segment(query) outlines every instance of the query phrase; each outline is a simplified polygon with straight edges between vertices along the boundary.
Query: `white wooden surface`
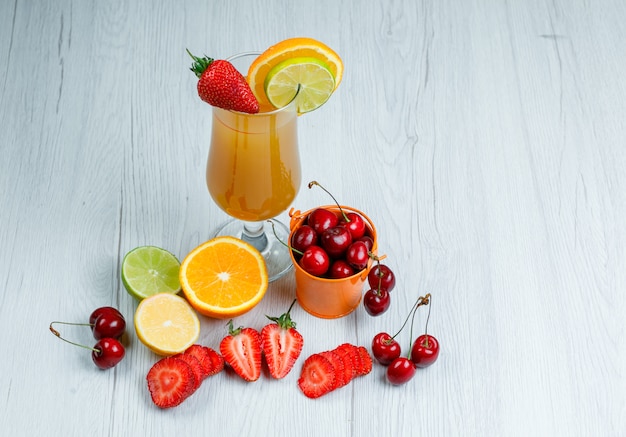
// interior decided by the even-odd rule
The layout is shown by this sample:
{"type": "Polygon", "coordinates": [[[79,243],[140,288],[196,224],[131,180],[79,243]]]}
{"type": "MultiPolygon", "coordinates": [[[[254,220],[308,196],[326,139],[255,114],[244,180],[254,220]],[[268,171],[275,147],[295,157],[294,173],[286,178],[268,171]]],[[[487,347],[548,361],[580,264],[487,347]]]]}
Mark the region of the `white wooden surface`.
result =
{"type": "MultiPolygon", "coordinates": [[[[3,435],[261,435],[626,436],[626,298],[626,80],[626,3],[620,0],[398,1],[131,1],[0,1],[0,328],[1,336],[0,425],[3,435]],[[442,343],[441,359],[404,387],[385,384],[381,365],[349,386],[317,400],[306,399],[295,386],[301,362],[283,382],[264,378],[250,385],[225,372],[207,382],[179,408],[162,412],[151,404],[144,378],[156,357],[140,344],[130,327],[126,359],[112,371],[101,372],[92,365],[89,354],[56,340],[48,331],[50,320],[85,320],[96,306],[117,305],[131,322],[136,303],[125,292],[118,272],[125,252],[144,243],[164,247],[182,258],[227,217],[211,201],[203,181],[211,110],[197,98],[186,49],[219,57],[262,48],[297,34],[318,38],[336,49],[345,62],[345,80],[326,106],[299,119],[304,182],[317,178],[343,202],[367,212],[378,226],[381,250],[399,277],[390,311],[375,319],[360,309],[346,318],[330,321],[316,319],[296,307],[292,313],[305,339],[304,356],[349,342],[368,346],[377,331],[396,331],[416,296],[432,292],[434,305],[429,329],[442,343]]],[[[267,314],[281,314],[295,294],[292,276],[273,284],[260,306],[235,321],[261,328],[267,314]]],[[[216,348],[225,331],[224,322],[203,318],[200,342],[216,348]]],[[[322,191],[303,187],[293,205],[302,210],[330,201],[322,191]]],[[[89,332],[77,328],[64,331],[75,339],[91,343],[89,332]]]]}

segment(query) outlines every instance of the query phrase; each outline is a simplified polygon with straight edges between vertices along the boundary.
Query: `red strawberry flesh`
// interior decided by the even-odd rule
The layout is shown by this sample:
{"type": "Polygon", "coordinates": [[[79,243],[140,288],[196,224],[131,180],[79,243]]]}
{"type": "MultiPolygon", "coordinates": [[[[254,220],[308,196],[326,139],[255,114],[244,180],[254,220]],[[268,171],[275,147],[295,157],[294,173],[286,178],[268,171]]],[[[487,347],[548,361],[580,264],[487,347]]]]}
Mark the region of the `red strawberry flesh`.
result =
{"type": "Polygon", "coordinates": [[[269,318],[278,322],[266,325],[262,330],[261,334],[263,350],[270,374],[274,379],[282,379],[290,372],[299,357],[303,347],[304,341],[302,335],[293,327],[295,324],[290,319],[287,312],[287,317],[284,315],[277,319],[269,318]]]}
{"type": "Polygon", "coordinates": [[[331,363],[327,358],[320,354],[313,354],[306,359],[303,365],[300,377],[298,381],[298,385],[303,394],[310,398],[317,398],[334,390],[336,386],[334,369],[331,363]]]}
{"type": "Polygon", "coordinates": [[[362,346],[358,346],[357,351],[359,355],[361,364],[359,370],[358,374],[361,376],[365,375],[371,372],[373,363],[370,355],[366,348],[362,346]]]}
{"type": "Polygon", "coordinates": [[[240,377],[249,382],[258,380],[261,374],[261,364],[262,360],[261,349],[261,338],[259,332],[251,328],[239,328],[233,332],[231,323],[231,333],[222,340],[220,344],[220,351],[225,361],[240,377]]]}
{"type": "Polygon", "coordinates": [[[174,357],[166,357],[156,362],[149,371],[146,377],[149,391],[153,401],[159,408],[170,408],[179,405],[193,393],[195,384],[194,376],[192,368],[184,360],[174,357]]]}
{"type": "Polygon", "coordinates": [[[211,363],[211,369],[208,376],[214,375],[222,371],[224,367],[224,359],[218,352],[211,348],[204,346],[203,348],[205,349],[211,363]]]}
{"type": "Polygon", "coordinates": [[[203,368],[199,360],[194,356],[189,354],[181,353],[173,356],[173,357],[182,359],[184,361],[189,365],[193,372],[194,378],[194,391],[199,388],[202,382],[205,378],[205,373],[203,368]]]}

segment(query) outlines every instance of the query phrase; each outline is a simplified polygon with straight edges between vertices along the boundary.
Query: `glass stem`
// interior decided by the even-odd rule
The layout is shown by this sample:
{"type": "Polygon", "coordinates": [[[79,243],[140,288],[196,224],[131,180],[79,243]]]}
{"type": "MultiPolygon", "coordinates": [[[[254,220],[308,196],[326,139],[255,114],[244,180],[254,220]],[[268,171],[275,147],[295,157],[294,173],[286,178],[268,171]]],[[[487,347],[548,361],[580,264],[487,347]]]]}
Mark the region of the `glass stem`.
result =
{"type": "Polygon", "coordinates": [[[267,237],[264,230],[264,222],[244,222],[244,225],[242,235],[242,240],[250,244],[254,247],[261,252],[265,249],[268,243],[267,237]]]}

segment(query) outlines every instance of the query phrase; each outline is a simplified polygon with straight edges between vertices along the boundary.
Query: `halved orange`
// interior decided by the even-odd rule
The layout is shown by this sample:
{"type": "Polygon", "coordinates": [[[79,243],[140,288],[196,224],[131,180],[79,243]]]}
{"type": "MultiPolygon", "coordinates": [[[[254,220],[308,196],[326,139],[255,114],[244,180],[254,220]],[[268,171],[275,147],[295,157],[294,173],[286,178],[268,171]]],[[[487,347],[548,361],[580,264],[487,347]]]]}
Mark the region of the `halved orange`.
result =
{"type": "Polygon", "coordinates": [[[248,71],[247,78],[248,82],[260,105],[263,106],[271,105],[270,101],[267,97],[265,90],[265,82],[266,78],[272,69],[285,60],[297,58],[314,58],[322,62],[327,65],[335,80],[335,84],[334,88],[336,89],[342,79],[343,71],[343,64],[341,59],[338,54],[325,44],[312,38],[299,37],[284,40],[270,47],[257,57],[250,66],[248,71]]]}
{"type": "Polygon", "coordinates": [[[260,302],[268,288],[268,278],[266,266],[264,259],[260,252],[249,244],[237,238],[224,236],[215,238],[204,243],[193,250],[187,255],[181,264],[179,275],[181,286],[188,301],[197,312],[210,317],[224,319],[238,316],[250,310],[260,302]]]}

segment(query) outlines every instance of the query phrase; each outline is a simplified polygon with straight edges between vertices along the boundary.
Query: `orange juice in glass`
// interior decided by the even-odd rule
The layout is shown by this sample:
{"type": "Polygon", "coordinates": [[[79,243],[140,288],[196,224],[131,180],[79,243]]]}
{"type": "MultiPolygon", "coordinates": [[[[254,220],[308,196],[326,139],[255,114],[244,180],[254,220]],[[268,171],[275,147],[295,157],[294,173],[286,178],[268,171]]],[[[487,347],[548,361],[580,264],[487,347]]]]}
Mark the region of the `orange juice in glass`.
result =
{"type": "MultiPolygon", "coordinates": [[[[298,147],[297,126],[298,115],[295,100],[284,107],[274,110],[261,109],[259,113],[249,114],[212,107],[212,131],[206,173],[207,187],[215,203],[229,215],[234,218],[217,231],[215,235],[232,235],[247,241],[260,250],[265,259],[270,280],[278,279],[292,267],[289,251],[281,242],[288,241],[289,230],[284,224],[272,219],[274,227],[266,221],[286,211],[298,193],[301,182],[301,171],[298,147]]],[[[259,53],[245,53],[227,59],[245,75],[248,65],[257,57],[259,53]]]]}

